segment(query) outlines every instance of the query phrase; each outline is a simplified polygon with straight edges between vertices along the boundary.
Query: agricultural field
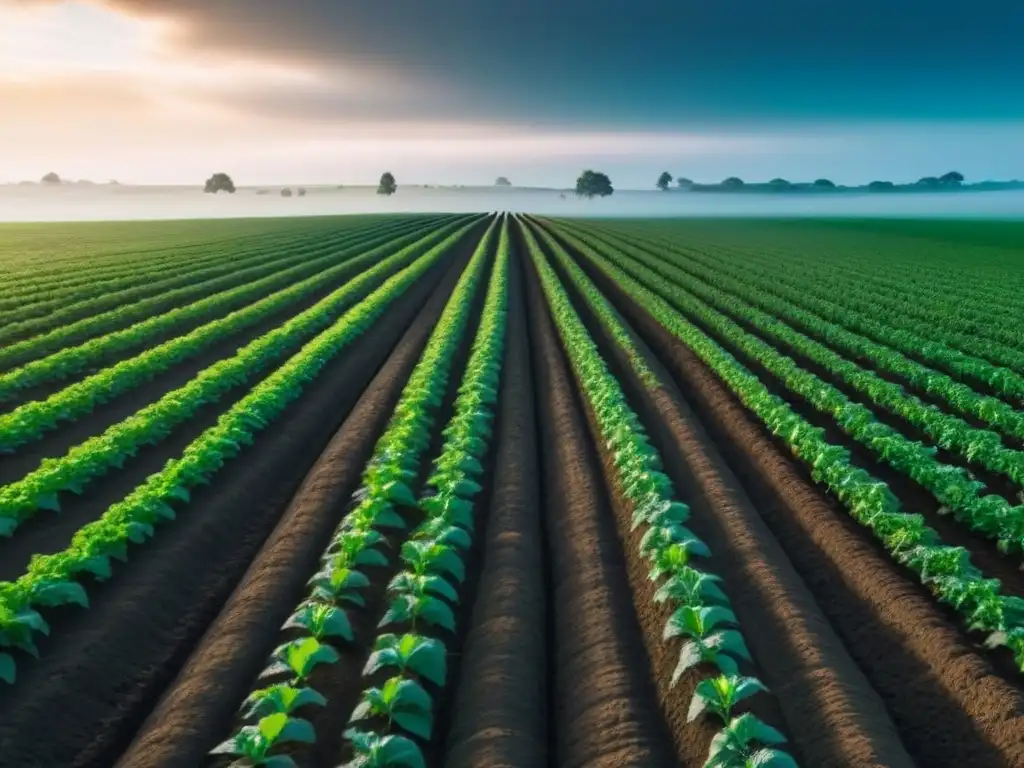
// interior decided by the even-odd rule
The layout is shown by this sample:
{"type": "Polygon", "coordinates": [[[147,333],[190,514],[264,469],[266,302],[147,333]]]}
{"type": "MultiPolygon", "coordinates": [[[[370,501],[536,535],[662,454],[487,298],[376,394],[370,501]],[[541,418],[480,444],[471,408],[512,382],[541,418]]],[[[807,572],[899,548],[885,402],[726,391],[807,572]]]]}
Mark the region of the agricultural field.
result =
{"type": "Polygon", "coordinates": [[[524,215],[408,215],[234,221],[0,226],[0,768],[428,767],[471,768],[1024,767],[1024,224],[907,221],[550,219],[524,215]]]}

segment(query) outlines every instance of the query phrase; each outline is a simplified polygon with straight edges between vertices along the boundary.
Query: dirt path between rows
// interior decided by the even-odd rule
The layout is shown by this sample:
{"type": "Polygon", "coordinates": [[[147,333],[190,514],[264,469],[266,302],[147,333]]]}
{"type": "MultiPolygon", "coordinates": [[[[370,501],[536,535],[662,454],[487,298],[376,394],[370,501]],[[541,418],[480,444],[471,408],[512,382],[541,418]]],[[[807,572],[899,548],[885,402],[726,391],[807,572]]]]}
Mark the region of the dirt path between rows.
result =
{"type": "Polygon", "coordinates": [[[190,504],[143,547],[130,549],[130,563],[116,566],[113,579],[103,585],[89,585],[91,609],[68,608],[50,612],[54,635],[45,642],[41,660],[21,665],[18,684],[0,692],[0,709],[12,712],[0,726],[0,765],[81,768],[110,768],[187,659],[190,652],[218,613],[284,511],[307,471],[402,336],[452,262],[447,258],[408,290],[372,328],[327,366],[298,401],[246,451],[244,459],[227,465],[213,486],[196,491],[190,504]],[[53,722],[61,723],[60,738],[53,738],[53,722]]]}
{"type": "Polygon", "coordinates": [[[679,764],[664,720],[634,606],[622,550],[606,495],[600,468],[557,334],[532,269],[528,267],[528,298],[542,453],[543,487],[553,621],[552,681],[553,764],[566,768],[646,768],[679,764]]]}
{"type": "Polygon", "coordinates": [[[306,581],[315,568],[362,476],[363,470],[437,321],[452,287],[457,267],[449,269],[449,278],[439,285],[306,476],[281,519],[223,609],[119,762],[123,768],[193,768],[219,739],[226,735],[241,701],[249,693],[278,636],[280,626],[306,593],[306,581]]]}
{"type": "Polygon", "coordinates": [[[1014,685],[995,674],[989,662],[921,587],[909,579],[833,499],[816,487],[805,472],[694,353],[599,272],[591,269],[589,273],[660,359],[749,496],[843,642],[889,710],[904,743],[917,764],[931,768],[993,768],[1024,765],[1024,698],[1014,685]]]}

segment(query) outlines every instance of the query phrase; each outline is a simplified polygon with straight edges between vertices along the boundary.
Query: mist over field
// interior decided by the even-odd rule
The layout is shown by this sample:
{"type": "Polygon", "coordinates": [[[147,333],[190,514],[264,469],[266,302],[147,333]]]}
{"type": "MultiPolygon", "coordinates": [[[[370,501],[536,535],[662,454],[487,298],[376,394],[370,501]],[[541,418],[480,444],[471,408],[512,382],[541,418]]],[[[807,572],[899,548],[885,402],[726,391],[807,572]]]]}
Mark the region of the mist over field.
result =
{"type": "Polygon", "coordinates": [[[478,187],[449,188],[404,186],[392,198],[376,195],[373,187],[307,187],[307,196],[280,197],[282,187],[240,188],[236,194],[206,195],[200,188],[114,185],[52,187],[0,185],[0,222],[138,220],[308,216],[373,213],[524,211],[547,216],[596,217],[839,216],[1020,218],[1024,213],[1024,191],[976,192],[900,195],[849,193],[822,195],[731,195],[618,189],[611,197],[593,200],[579,199],[570,190],[478,187]]]}

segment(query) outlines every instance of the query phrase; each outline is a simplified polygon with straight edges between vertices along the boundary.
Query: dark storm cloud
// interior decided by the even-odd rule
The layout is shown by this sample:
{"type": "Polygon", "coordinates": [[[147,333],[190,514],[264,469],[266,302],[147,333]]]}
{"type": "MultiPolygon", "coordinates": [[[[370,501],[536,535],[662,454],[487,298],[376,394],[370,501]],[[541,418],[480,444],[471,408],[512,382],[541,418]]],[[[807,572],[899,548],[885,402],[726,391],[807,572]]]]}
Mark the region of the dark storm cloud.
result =
{"type": "MultiPolygon", "coordinates": [[[[353,72],[387,72],[410,81],[442,84],[444,93],[409,110],[424,117],[483,118],[552,125],[599,121],[604,126],[766,123],[796,119],[901,118],[1014,118],[1024,116],[1024,2],[1017,0],[654,0],[569,2],[549,0],[106,0],[106,4],[137,15],[167,15],[189,23],[182,46],[308,63],[353,72]]],[[[303,97],[301,91],[290,98],[295,111],[339,117],[355,107],[319,93],[303,97]]],[[[250,106],[260,107],[260,96],[253,95],[250,106]]]]}

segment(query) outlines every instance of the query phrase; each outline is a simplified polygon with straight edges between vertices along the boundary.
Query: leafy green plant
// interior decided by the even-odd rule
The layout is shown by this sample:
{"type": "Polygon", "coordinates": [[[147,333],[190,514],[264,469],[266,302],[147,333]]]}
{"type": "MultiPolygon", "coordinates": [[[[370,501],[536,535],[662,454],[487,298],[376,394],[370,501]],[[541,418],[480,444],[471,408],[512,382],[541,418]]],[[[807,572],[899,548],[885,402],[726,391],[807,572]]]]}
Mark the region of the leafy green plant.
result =
{"type": "MultiPolygon", "coordinates": [[[[885,546],[895,561],[926,577],[928,585],[939,598],[960,612],[971,627],[988,632],[990,647],[1003,643],[1013,651],[1017,665],[1024,671],[1024,619],[1019,598],[1001,595],[998,580],[982,578],[980,573],[961,553],[947,557],[939,535],[925,524],[920,515],[905,513],[885,484],[850,463],[846,450],[827,442],[821,429],[813,427],[700,329],[680,314],[661,294],[673,295],[674,287],[642,264],[630,263],[609,248],[590,247],[580,238],[566,235],[595,267],[616,282],[625,292],[656,317],[667,330],[694,351],[768,428],[786,442],[795,456],[810,466],[813,478],[833,491],[855,520],[869,529],[885,546]]],[[[848,412],[849,421],[879,434],[879,427],[864,420],[863,410],[848,412]]]]}
{"type": "Polygon", "coordinates": [[[355,723],[377,717],[386,718],[389,724],[393,723],[410,733],[425,740],[430,739],[433,726],[432,699],[418,682],[398,676],[390,678],[380,687],[370,688],[364,691],[360,701],[350,718],[350,722],[355,723]]]}
{"type": "Polygon", "coordinates": [[[797,763],[790,755],[773,747],[785,743],[785,738],[776,730],[749,713],[746,713],[730,720],[726,727],[713,737],[708,760],[703,768],[732,768],[736,766],[747,768],[797,768],[797,763]]]}
{"type": "Polygon", "coordinates": [[[344,732],[345,738],[350,742],[355,756],[353,760],[346,764],[341,768],[426,768],[426,762],[420,749],[412,740],[400,735],[383,735],[351,728],[344,732]]]}
{"type": "MultiPolygon", "coordinates": [[[[751,661],[741,633],[735,628],[737,620],[715,578],[696,569],[691,560],[711,556],[707,545],[683,524],[690,518],[690,508],[673,500],[673,484],[661,470],[660,458],[649,442],[638,417],[629,406],[620,385],[609,370],[560,281],[527,226],[524,237],[573,371],[604,447],[612,456],[616,486],[631,508],[632,530],[646,526],[638,550],[653,565],[648,579],[656,583],[666,579],[655,595],[656,602],[670,600],[679,605],[665,627],[664,640],[686,636],[670,685],[676,685],[686,671],[706,663],[730,675],[738,675],[738,660],[751,661]]],[[[656,389],[661,384],[644,362],[615,310],[554,239],[540,229],[545,242],[613,340],[627,353],[634,370],[644,384],[656,389]]],[[[691,721],[707,710],[729,713],[733,702],[766,688],[754,678],[735,678],[735,686],[730,676],[699,681],[691,708],[691,721]]]]}
{"type": "Polygon", "coordinates": [[[244,715],[246,719],[259,718],[278,713],[289,715],[298,708],[305,706],[322,706],[326,705],[326,700],[322,695],[311,688],[305,687],[301,688],[282,683],[253,691],[244,702],[244,715]]]}
{"type": "Polygon", "coordinates": [[[261,678],[270,677],[282,674],[289,674],[290,678],[303,683],[317,665],[336,663],[339,658],[338,652],[332,647],[322,643],[314,637],[306,637],[290,641],[279,646],[273,651],[271,664],[261,673],[261,678]]]}
{"type": "Polygon", "coordinates": [[[421,676],[438,686],[443,686],[446,679],[446,650],[442,643],[436,639],[413,634],[406,634],[399,636],[392,634],[385,634],[378,636],[372,653],[364,669],[363,674],[369,676],[382,669],[393,668],[403,675],[411,673],[421,676]]]}
{"type": "Polygon", "coordinates": [[[688,722],[694,721],[706,711],[717,716],[726,723],[730,721],[733,708],[740,702],[756,694],[767,690],[761,682],[754,678],[735,675],[720,675],[720,676],[703,680],[698,684],[689,708],[687,718],[688,722]]]}
{"type": "Polygon", "coordinates": [[[352,626],[347,616],[343,610],[329,603],[309,601],[301,606],[284,624],[284,628],[302,628],[314,639],[321,641],[329,637],[339,637],[350,642],[354,640],[352,626]]]}
{"type": "Polygon", "coordinates": [[[210,753],[214,755],[231,755],[243,758],[243,765],[260,766],[267,768],[293,768],[297,765],[291,757],[279,755],[275,756],[269,755],[270,750],[281,744],[291,742],[312,743],[316,740],[312,726],[308,721],[290,717],[284,713],[275,713],[261,718],[256,725],[243,727],[231,738],[215,747],[210,753]]]}
{"type": "MultiPolygon", "coordinates": [[[[473,225],[467,225],[447,237],[401,271],[384,281],[378,288],[250,391],[218,419],[217,423],[191,443],[180,458],[171,460],[162,471],[153,475],[120,502],[109,507],[99,519],[79,529],[64,552],[34,557],[25,574],[14,582],[0,583],[0,643],[5,635],[7,618],[34,604],[50,604],[49,597],[58,593],[63,600],[81,602],[80,586],[57,589],[59,585],[77,585],[77,574],[98,568],[96,558],[124,556],[126,542],[141,543],[153,535],[156,524],[167,520],[171,502],[187,499],[188,490],[206,483],[231,459],[239,455],[245,443],[273,422],[319,373],[327,362],[363,333],[405,290],[449,253],[449,249],[473,225]]],[[[378,268],[374,267],[345,286],[357,292],[364,277],[378,268]]],[[[83,456],[87,463],[97,457],[83,456]]]]}

